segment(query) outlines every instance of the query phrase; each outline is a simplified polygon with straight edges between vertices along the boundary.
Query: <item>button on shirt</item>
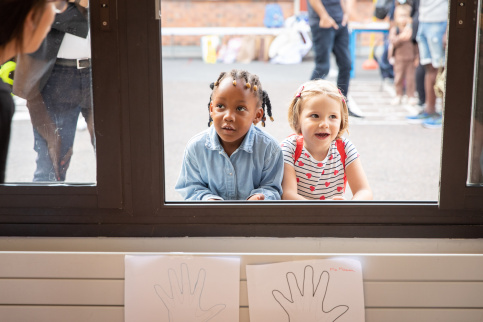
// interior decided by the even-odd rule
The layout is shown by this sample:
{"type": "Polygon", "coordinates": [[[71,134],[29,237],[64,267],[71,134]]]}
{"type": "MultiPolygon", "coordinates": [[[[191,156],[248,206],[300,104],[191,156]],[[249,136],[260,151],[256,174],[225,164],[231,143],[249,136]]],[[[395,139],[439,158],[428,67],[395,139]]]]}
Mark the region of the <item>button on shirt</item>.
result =
{"type": "Polygon", "coordinates": [[[206,200],[210,199],[227,200],[245,200],[255,194],[263,194],[266,200],[280,200],[282,193],[281,183],[283,174],[283,158],[281,150],[276,140],[258,128],[252,125],[240,146],[230,157],[225,153],[215,129],[213,126],[192,138],[185,149],[181,172],[177,183],[175,187],[185,200],[206,200]]]}

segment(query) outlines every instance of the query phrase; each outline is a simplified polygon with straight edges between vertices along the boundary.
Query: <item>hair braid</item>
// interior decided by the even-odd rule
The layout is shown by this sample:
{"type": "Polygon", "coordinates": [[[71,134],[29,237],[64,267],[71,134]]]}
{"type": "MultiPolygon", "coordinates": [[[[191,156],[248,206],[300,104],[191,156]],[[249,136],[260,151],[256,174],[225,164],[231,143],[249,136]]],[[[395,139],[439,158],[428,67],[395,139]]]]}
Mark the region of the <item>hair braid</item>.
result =
{"type": "MultiPolygon", "coordinates": [[[[236,86],[236,80],[245,80],[245,89],[252,91],[257,98],[257,108],[262,108],[263,112],[262,121],[262,126],[265,126],[266,116],[265,110],[272,121],[273,121],[272,112],[272,108],[270,100],[266,91],[263,90],[258,76],[249,72],[245,70],[240,70],[234,69],[229,72],[221,72],[219,76],[215,82],[210,84],[210,87],[212,91],[210,94],[210,99],[208,105],[208,110],[210,111],[210,107],[215,89],[216,89],[224,78],[231,76],[233,80],[233,85],[236,86]]],[[[209,112],[209,118],[208,126],[212,126],[211,125],[213,121],[209,112]]]]}

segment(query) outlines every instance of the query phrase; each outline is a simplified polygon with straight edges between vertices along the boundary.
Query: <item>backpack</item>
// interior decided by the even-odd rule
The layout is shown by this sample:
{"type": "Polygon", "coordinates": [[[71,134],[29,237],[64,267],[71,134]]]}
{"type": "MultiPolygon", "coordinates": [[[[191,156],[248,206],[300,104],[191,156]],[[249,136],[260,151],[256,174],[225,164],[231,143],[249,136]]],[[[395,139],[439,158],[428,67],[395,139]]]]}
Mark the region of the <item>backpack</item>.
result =
{"type": "Polygon", "coordinates": [[[266,27],[270,28],[274,28],[283,27],[284,23],[284,17],[281,6],[280,5],[276,3],[271,3],[273,4],[267,4],[265,7],[265,13],[263,22],[266,27]]]}
{"type": "MultiPolygon", "coordinates": [[[[347,180],[345,172],[345,166],[346,156],[345,149],[343,141],[340,138],[336,140],[336,147],[341,157],[341,161],[343,165],[344,171],[344,194],[346,189],[347,180]]],[[[299,135],[301,136],[297,136],[296,144],[296,148],[294,154],[294,165],[298,159],[301,155],[303,147],[303,136],[299,135]]],[[[295,135],[296,134],[293,134],[288,137],[295,135]]]]}

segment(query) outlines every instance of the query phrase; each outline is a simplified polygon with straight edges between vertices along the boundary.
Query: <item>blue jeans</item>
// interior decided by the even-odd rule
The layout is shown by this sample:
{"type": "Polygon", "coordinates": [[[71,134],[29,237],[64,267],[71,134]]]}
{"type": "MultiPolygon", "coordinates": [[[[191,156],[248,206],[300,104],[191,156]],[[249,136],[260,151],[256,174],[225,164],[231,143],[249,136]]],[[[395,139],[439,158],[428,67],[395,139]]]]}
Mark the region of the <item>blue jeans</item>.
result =
{"type": "Polygon", "coordinates": [[[351,61],[349,47],[349,34],[347,26],[339,25],[339,29],[337,30],[333,28],[321,28],[318,26],[311,26],[313,45],[315,56],[315,68],[312,74],[311,79],[325,78],[328,74],[330,69],[330,59],[331,53],[334,53],[338,69],[337,85],[343,94],[347,96],[349,86],[351,66],[351,61]]]}
{"type": "MultiPolygon", "coordinates": [[[[61,139],[60,158],[61,160],[73,146],[76,132],[79,114],[82,113],[86,121],[92,112],[91,79],[90,72],[90,68],[78,69],[74,67],[55,65],[48,81],[42,91],[40,100],[33,100],[28,102],[29,107],[33,104],[44,104],[51,119],[55,124],[61,139]]],[[[33,181],[57,181],[55,176],[54,167],[48,151],[47,142],[34,127],[34,149],[37,153],[36,164],[33,181]]],[[[66,171],[61,172],[59,181],[65,181],[66,171]]]]}
{"type": "Polygon", "coordinates": [[[445,51],[443,44],[443,37],[447,27],[447,21],[442,22],[419,22],[419,25],[416,39],[418,43],[420,59],[420,64],[425,65],[432,64],[434,68],[438,68],[443,65],[444,65],[445,51]]]}

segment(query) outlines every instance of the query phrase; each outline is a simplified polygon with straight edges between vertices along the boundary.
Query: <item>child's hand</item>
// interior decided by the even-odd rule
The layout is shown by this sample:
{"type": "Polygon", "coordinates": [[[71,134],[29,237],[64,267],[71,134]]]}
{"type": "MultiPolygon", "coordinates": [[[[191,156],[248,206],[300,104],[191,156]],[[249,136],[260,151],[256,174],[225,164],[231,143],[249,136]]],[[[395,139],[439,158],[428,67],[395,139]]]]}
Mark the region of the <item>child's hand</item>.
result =
{"type": "Polygon", "coordinates": [[[333,200],[346,200],[345,197],[341,196],[336,196],[331,199],[333,200]]]}
{"type": "Polygon", "coordinates": [[[262,194],[256,194],[252,196],[248,199],[246,200],[250,201],[251,199],[251,201],[264,200],[265,198],[266,197],[262,194]]]}

